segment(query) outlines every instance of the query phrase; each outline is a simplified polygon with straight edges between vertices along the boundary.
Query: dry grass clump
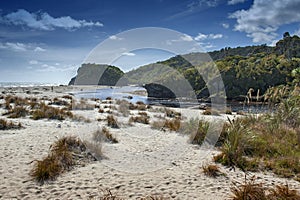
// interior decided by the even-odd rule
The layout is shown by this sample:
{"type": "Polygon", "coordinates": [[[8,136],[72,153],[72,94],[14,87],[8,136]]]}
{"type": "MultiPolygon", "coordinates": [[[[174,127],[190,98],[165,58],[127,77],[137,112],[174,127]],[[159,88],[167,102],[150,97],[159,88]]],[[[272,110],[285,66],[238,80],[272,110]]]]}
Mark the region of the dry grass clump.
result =
{"type": "Polygon", "coordinates": [[[180,129],[181,123],[180,119],[174,119],[170,120],[166,120],[164,126],[166,128],[167,128],[172,131],[178,131],[180,129]]]}
{"type": "Polygon", "coordinates": [[[129,123],[135,122],[136,123],[148,124],[150,123],[149,119],[150,117],[146,114],[147,115],[132,116],[129,118],[129,123]]]}
{"type": "Polygon", "coordinates": [[[234,187],[231,188],[232,195],[231,199],[234,200],[267,200],[267,197],[265,193],[265,189],[262,184],[263,183],[255,183],[255,177],[251,177],[250,181],[245,180],[245,183],[240,185],[239,185],[236,183],[234,183],[234,187]]]}
{"type": "Polygon", "coordinates": [[[174,118],[176,119],[167,120],[169,119],[167,119],[163,121],[153,121],[151,125],[152,128],[155,129],[159,129],[165,131],[167,129],[168,129],[172,131],[179,131],[179,130],[181,127],[181,123],[180,119],[174,118]]]}
{"type": "Polygon", "coordinates": [[[28,116],[26,115],[30,112],[23,106],[14,106],[16,107],[9,109],[11,110],[7,110],[9,111],[3,114],[5,115],[8,115],[9,118],[18,118],[28,116]]]}
{"type": "Polygon", "coordinates": [[[214,177],[214,178],[219,176],[224,175],[220,170],[218,166],[217,165],[213,165],[209,164],[211,165],[206,165],[202,166],[203,173],[206,175],[210,177],[214,177]]]}
{"type": "Polygon", "coordinates": [[[69,102],[64,100],[58,99],[56,96],[54,99],[50,101],[48,105],[51,105],[64,106],[70,107],[71,106],[69,102]]]}
{"type": "Polygon", "coordinates": [[[62,97],[62,98],[72,100],[73,98],[73,97],[69,95],[65,95],[63,96],[62,97]]]}
{"type": "Polygon", "coordinates": [[[73,116],[74,115],[70,112],[63,109],[52,107],[47,105],[43,103],[41,103],[39,107],[39,109],[33,111],[32,114],[32,119],[37,120],[46,118],[49,119],[63,120],[68,117],[72,118],[73,116]]]}
{"type": "Polygon", "coordinates": [[[170,109],[168,109],[166,107],[165,112],[167,117],[174,118],[181,118],[181,113],[178,112],[170,109]]]}
{"type": "Polygon", "coordinates": [[[130,112],[129,109],[130,103],[128,101],[124,100],[117,100],[117,104],[119,105],[118,107],[118,111],[125,117],[129,116],[130,112]]]}
{"type": "Polygon", "coordinates": [[[15,129],[20,129],[22,127],[21,123],[15,124],[12,122],[11,121],[9,122],[3,119],[0,119],[0,130],[4,130],[15,129]]]}
{"type": "Polygon", "coordinates": [[[245,176],[245,180],[243,184],[233,183],[234,185],[231,189],[232,194],[231,199],[234,200],[287,200],[300,200],[300,194],[295,190],[290,189],[287,185],[276,185],[275,188],[271,188],[264,187],[262,183],[256,183],[255,181],[255,177],[250,178],[249,182],[245,176]]]}
{"type": "Polygon", "coordinates": [[[119,128],[119,126],[117,120],[113,115],[108,115],[106,119],[107,119],[107,126],[111,127],[112,128],[119,128]]]}
{"type": "Polygon", "coordinates": [[[271,189],[270,192],[270,194],[266,197],[271,200],[300,200],[300,194],[295,190],[290,189],[288,185],[276,185],[275,188],[271,189]]]}
{"type": "Polygon", "coordinates": [[[104,127],[100,130],[97,130],[97,131],[93,133],[93,140],[97,142],[106,141],[104,142],[118,143],[118,141],[110,132],[106,127],[104,127]]]}
{"type": "Polygon", "coordinates": [[[87,100],[82,99],[78,102],[74,101],[74,103],[72,105],[72,109],[77,110],[93,110],[95,107],[95,105],[91,104],[88,103],[87,100]]]}
{"type": "Polygon", "coordinates": [[[50,152],[45,158],[41,160],[37,160],[34,165],[32,171],[31,169],[30,174],[38,183],[42,184],[47,181],[56,179],[57,176],[66,171],[70,170],[73,166],[77,164],[82,157],[85,157],[86,160],[90,160],[93,158],[89,155],[84,153],[86,150],[86,146],[82,141],[77,138],[68,136],[69,137],[64,137],[60,139],[50,146],[50,152]]]}

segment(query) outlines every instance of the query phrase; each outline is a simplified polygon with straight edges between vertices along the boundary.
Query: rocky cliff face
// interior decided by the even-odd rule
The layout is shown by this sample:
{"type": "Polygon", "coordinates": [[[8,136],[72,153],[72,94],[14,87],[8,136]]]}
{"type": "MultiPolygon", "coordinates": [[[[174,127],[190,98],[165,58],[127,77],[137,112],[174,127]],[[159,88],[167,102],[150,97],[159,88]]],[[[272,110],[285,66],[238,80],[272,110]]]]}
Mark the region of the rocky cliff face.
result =
{"type": "Polygon", "coordinates": [[[112,86],[116,85],[119,80],[124,74],[125,73],[118,68],[114,66],[107,65],[93,64],[82,64],[82,66],[78,69],[77,74],[77,75],[70,80],[69,85],[107,85],[112,86]]]}
{"type": "Polygon", "coordinates": [[[148,83],[150,84],[145,84],[143,87],[147,90],[148,96],[149,97],[153,98],[166,99],[175,99],[176,97],[176,95],[168,88],[162,85],[154,83],[148,83]]]}

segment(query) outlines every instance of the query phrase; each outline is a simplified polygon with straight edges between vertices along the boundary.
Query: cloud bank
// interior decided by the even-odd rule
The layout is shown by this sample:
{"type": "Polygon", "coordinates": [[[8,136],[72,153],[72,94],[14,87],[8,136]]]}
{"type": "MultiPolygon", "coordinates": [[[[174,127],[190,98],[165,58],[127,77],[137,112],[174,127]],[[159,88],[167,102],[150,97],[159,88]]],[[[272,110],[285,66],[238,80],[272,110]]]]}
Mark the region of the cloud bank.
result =
{"type": "Polygon", "coordinates": [[[247,10],[240,10],[233,13],[228,17],[231,18],[236,19],[236,24],[234,30],[247,33],[248,37],[252,38],[253,42],[259,43],[262,42],[270,42],[275,39],[277,36],[276,30],[283,25],[294,23],[300,23],[300,0],[284,0],[286,1],[278,0],[254,0],[253,5],[247,10]]]}
{"type": "Polygon", "coordinates": [[[48,13],[44,12],[35,13],[31,13],[23,9],[19,9],[18,11],[10,13],[0,18],[0,22],[3,23],[19,26],[26,26],[33,29],[43,30],[47,31],[51,30],[55,30],[57,28],[61,28],[69,30],[76,29],[84,27],[102,27],[103,25],[102,23],[83,20],[78,20],[74,19],[69,16],[66,16],[55,18],[49,15],[48,13]]]}

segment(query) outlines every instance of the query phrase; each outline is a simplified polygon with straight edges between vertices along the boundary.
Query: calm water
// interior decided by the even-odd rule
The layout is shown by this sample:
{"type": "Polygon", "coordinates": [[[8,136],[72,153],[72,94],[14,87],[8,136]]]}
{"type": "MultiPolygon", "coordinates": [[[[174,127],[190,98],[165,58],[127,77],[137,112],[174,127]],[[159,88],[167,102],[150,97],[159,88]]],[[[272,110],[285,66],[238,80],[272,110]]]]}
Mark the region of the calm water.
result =
{"type": "MultiPolygon", "coordinates": [[[[185,101],[183,102],[166,100],[150,99],[145,96],[134,94],[135,91],[146,91],[145,89],[141,87],[129,86],[124,86],[126,87],[113,88],[97,89],[97,90],[81,92],[82,91],[76,92],[74,92],[75,97],[80,98],[98,98],[102,100],[106,99],[107,97],[111,97],[114,99],[123,99],[133,103],[136,103],[137,101],[141,101],[145,103],[145,104],[156,105],[163,105],[173,107],[183,107],[181,108],[190,107],[194,107],[198,106],[203,103],[199,102],[193,101],[185,101]],[[127,97],[132,97],[130,98],[127,97]]],[[[232,104],[229,102],[227,102],[227,107],[230,107],[233,112],[241,111],[245,112],[256,113],[268,112],[268,108],[266,105],[262,105],[246,106],[242,104],[232,104]]],[[[209,106],[208,102],[206,104],[209,106]]]]}

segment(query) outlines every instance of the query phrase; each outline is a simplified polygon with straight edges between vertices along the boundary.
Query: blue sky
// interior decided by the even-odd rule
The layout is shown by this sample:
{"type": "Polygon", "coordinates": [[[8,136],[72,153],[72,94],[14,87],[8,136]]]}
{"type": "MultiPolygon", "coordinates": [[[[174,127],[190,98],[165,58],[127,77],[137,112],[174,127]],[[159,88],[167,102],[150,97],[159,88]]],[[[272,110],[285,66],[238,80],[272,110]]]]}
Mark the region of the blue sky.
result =
{"type": "MultiPolygon", "coordinates": [[[[186,34],[186,39],[196,42],[206,51],[210,51],[230,46],[230,47],[263,44],[274,45],[277,40],[281,38],[284,31],[289,31],[291,35],[295,34],[300,35],[300,0],[212,0],[208,1],[202,0],[134,0],[123,1],[109,0],[42,0],[11,0],[1,2],[0,9],[0,82],[17,81],[49,82],[66,84],[72,76],[76,75],[76,70],[98,44],[106,40],[117,40],[116,35],[131,29],[146,27],[158,27],[170,29],[186,34]]],[[[171,57],[172,53],[156,50],[149,50],[128,52],[114,63],[126,71],[141,65],[171,57]]]]}

